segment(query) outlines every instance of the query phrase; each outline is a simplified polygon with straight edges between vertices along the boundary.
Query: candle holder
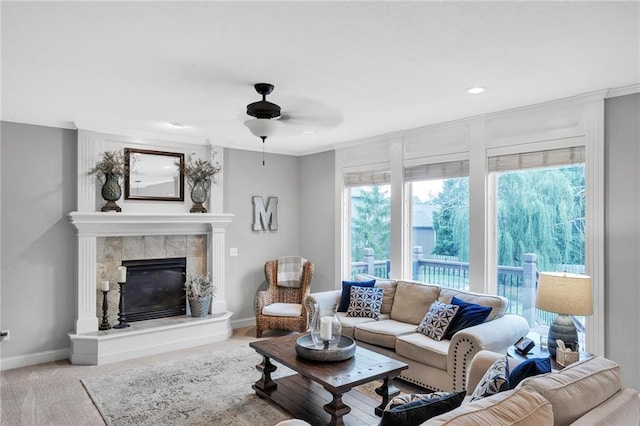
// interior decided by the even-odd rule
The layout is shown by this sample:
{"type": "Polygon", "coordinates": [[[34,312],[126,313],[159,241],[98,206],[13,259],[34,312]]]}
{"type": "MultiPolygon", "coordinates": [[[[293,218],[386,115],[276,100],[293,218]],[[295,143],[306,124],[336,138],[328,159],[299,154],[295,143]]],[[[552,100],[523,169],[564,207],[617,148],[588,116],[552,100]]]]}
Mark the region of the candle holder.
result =
{"type": "Polygon", "coordinates": [[[103,305],[102,303],[103,316],[102,321],[99,327],[99,330],[106,330],[111,329],[111,326],[108,320],[108,301],[107,296],[109,291],[107,290],[102,290],[103,294],[103,305]]]}
{"type": "Polygon", "coordinates": [[[119,306],[118,319],[119,323],[113,326],[114,329],[120,329],[130,327],[130,324],[126,323],[126,315],[124,299],[125,287],[126,282],[118,282],[119,286],[119,291],[120,295],[119,302],[119,306]]]}

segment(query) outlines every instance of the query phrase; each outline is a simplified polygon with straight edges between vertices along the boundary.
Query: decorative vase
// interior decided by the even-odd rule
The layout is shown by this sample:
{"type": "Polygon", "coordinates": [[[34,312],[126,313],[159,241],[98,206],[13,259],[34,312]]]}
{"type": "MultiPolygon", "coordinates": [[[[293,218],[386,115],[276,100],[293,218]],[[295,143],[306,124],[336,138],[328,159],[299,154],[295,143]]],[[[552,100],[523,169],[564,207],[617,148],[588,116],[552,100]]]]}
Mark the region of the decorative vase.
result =
{"type": "Polygon", "coordinates": [[[105,181],[102,187],[101,192],[102,197],[107,203],[103,206],[101,210],[102,212],[113,211],[121,212],[121,208],[116,204],[116,201],[119,200],[122,194],[122,190],[120,185],[118,175],[108,174],[105,177],[105,181]]]}
{"type": "Polygon", "coordinates": [[[322,307],[316,302],[314,305],[314,313],[311,320],[309,329],[312,340],[315,345],[320,348],[335,348],[338,344],[341,334],[341,324],[337,312],[338,304],[332,304],[322,307]]]}
{"type": "Polygon", "coordinates": [[[210,180],[198,180],[193,182],[190,193],[191,199],[194,204],[190,210],[190,212],[195,213],[207,213],[207,208],[202,205],[207,199],[210,186],[210,180]]]}
{"type": "Polygon", "coordinates": [[[209,311],[209,307],[211,303],[211,296],[202,296],[200,297],[190,297],[188,298],[191,311],[191,316],[194,317],[199,317],[199,318],[207,316],[209,311]]]}

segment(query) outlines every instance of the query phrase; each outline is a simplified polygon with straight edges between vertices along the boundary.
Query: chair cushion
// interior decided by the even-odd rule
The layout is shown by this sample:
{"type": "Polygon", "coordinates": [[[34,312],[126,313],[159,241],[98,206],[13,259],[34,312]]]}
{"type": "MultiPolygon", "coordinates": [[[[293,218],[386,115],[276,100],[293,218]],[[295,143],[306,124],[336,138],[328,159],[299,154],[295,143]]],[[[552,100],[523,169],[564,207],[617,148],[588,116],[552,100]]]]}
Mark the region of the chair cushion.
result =
{"type": "Polygon", "coordinates": [[[422,321],[416,329],[416,331],[438,341],[442,340],[444,336],[457,313],[460,307],[456,305],[445,304],[437,301],[434,301],[422,321]]]}
{"type": "Polygon", "coordinates": [[[377,321],[366,322],[358,325],[355,330],[354,335],[357,340],[375,345],[393,349],[395,347],[396,337],[404,334],[415,333],[415,325],[405,323],[391,320],[377,321]]]}
{"type": "Polygon", "coordinates": [[[380,426],[393,426],[397,425],[410,426],[416,426],[431,418],[450,411],[460,406],[465,396],[465,391],[456,393],[452,392],[436,392],[424,394],[413,394],[400,396],[392,399],[383,413],[381,419],[380,426]]]}
{"type": "Polygon", "coordinates": [[[491,307],[465,302],[454,296],[450,304],[460,306],[456,314],[448,328],[444,334],[444,339],[451,339],[456,332],[466,328],[481,324],[484,322],[491,312],[491,307]]]}
{"type": "Polygon", "coordinates": [[[371,280],[369,281],[342,281],[342,292],[340,302],[337,311],[340,312],[347,312],[349,306],[351,293],[350,292],[352,286],[367,287],[373,287],[375,283],[375,280],[371,280]]]}
{"type": "Polygon", "coordinates": [[[437,300],[440,293],[440,287],[435,285],[406,281],[398,281],[397,284],[393,303],[390,314],[391,318],[397,321],[413,324],[417,326],[422,320],[429,309],[433,301],[437,300]]]}
{"type": "Polygon", "coordinates": [[[517,389],[504,392],[466,404],[454,410],[431,419],[423,424],[430,425],[507,425],[515,426],[554,425],[554,415],[551,403],[531,388],[522,387],[517,389]]]}
{"type": "Polygon", "coordinates": [[[378,288],[367,288],[355,286],[352,286],[349,307],[347,311],[347,317],[367,317],[375,319],[379,319],[384,289],[378,288]]]}
{"type": "Polygon", "coordinates": [[[264,307],[262,310],[262,315],[285,317],[300,317],[302,313],[302,305],[294,303],[281,303],[273,303],[264,307]]]}
{"type": "Polygon", "coordinates": [[[395,350],[397,354],[420,363],[446,371],[450,342],[449,340],[437,341],[419,333],[415,332],[413,333],[397,336],[395,350]]]}

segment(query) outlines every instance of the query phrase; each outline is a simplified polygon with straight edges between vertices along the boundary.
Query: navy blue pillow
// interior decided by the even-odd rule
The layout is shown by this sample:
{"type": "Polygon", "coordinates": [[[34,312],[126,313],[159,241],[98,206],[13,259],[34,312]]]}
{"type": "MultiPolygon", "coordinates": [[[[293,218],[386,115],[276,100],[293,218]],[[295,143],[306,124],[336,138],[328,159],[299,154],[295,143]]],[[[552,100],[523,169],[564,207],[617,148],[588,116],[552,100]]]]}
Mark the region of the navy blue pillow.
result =
{"type": "Polygon", "coordinates": [[[460,306],[456,314],[450,324],[443,338],[450,340],[457,331],[476,325],[482,324],[490,314],[492,308],[484,306],[466,302],[454,296],[452,299],[451,304],[460,306]]]}
{"type": "Polygon", "coordinates": [[[551,361],[549,357],[544,358],[531,358],[517,365],[511,372],[509,376],[509,382],[512,390],[523,380],[528,377],[551,372],[551,361]]]}
{"type": "Polygon", "coordinates": [[[448,412],[460,406],[466,394],[466,390],[456,393],[451,393],[436,399],[427,399],[414,401],[384,410],[379,426],[393,426],[397,425],[410,426],[417,426],[434,417],[448,412]]]}
{"type": "Polygon", "coordinates": [[[375,283],[375,279],[370,281],[342,281],[342,293],[340,303],[337,310],[339,312],[347,312],[350,302],[350,291],[352,286],[367,287],[374,287],[375,283]]]}

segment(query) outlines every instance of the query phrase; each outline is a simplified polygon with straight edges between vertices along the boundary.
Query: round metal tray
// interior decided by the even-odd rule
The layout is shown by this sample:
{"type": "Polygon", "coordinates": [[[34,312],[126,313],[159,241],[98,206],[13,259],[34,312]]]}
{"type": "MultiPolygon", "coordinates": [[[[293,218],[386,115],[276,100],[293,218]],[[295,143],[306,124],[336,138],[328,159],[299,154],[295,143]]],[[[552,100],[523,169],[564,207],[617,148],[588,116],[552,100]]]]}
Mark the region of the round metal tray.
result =
{"type": "Polygon", "coordinates": [[[341,336],[339,341],[336,347],[325,349],[320,346],[316,346],[313,342],[311,336],[307,334],[297,339],[295,347],[297,355],[308,360],[330,362],[341,361],[349,359],[355,354],[356,346],[354,340],[346,336],[341,336]]]}

